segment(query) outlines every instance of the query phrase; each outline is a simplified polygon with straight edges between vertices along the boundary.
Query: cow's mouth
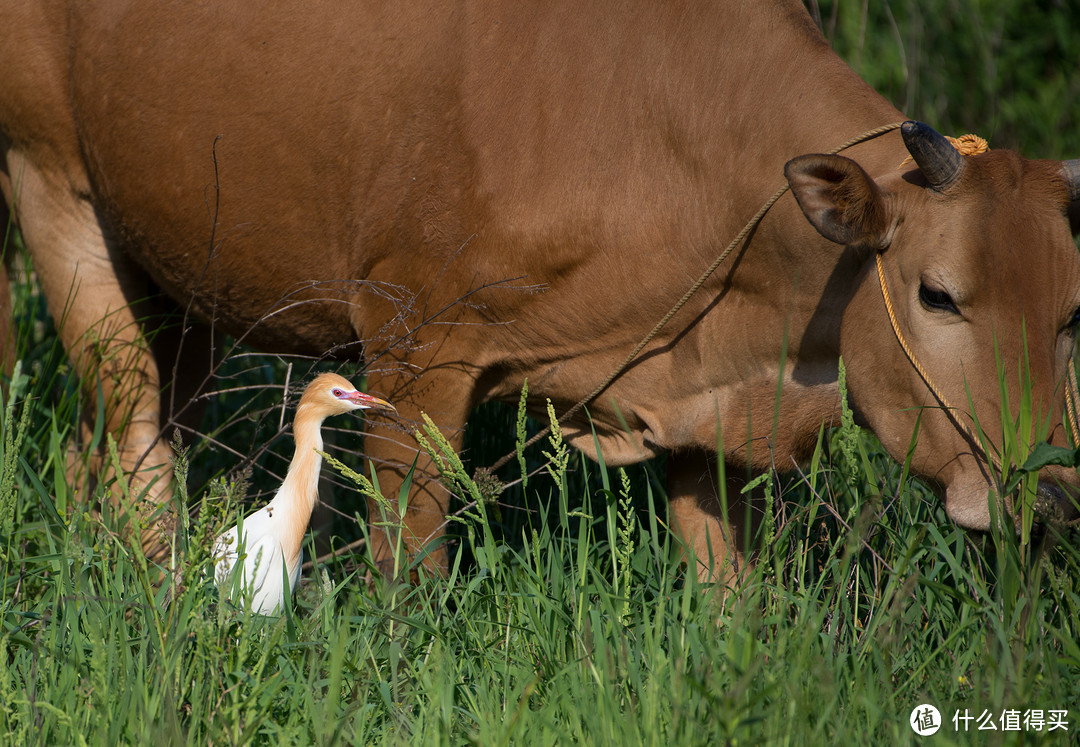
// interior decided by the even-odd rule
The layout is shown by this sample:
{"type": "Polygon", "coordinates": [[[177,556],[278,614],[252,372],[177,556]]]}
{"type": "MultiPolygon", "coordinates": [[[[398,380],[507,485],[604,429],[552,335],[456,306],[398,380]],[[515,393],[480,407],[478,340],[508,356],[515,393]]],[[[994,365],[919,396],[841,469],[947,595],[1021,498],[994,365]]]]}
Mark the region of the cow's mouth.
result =
{"type": "Polygon", "coordinates": [[[949,485],[944,492],[945,509],[950,518],[960,526],[970,529],[982,531],[990,530],[993,524],[992,516],[995,512],[991,504],[997,502],[998,510],[1004,509],[1015,521],[1019,521],[1016,510],[1021,500],[1029,500],[1037,523],[1042,525],[1064,528],[1080,525],[1080,488],[1048,476],[1039,480],[1033,500],[1027,498],[1020,492],[1015,490],[1003,496],[992,486],[981,480],[974,484],[959,482],[949,485]]]}
{"type": "Polygon", "coordinates": [[[1074,489],[1069,489],[1056,482],[1040,481],[1036,493],[1033,509],[1040,522],[1053,526],[1064,526],[1076,524],[1080,519],[1080,493],[1074,489]]]}

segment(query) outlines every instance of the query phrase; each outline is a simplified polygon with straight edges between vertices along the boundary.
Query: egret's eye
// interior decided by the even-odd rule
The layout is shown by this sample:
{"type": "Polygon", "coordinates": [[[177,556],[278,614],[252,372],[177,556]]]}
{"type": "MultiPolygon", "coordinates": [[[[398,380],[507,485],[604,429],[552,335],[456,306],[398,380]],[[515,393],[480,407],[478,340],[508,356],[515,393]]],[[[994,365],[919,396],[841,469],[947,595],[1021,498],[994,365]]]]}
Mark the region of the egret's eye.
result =
{"type": "Polygon", "coordinates": [[[332,392],[332,395],[336,398],[341,398],[344,396],[344,392],[340,389],[335,388],[332,392]]]}
{"type": "Polygon", "coordinates": [[[945,311],[954,314],[959,314],[959,311],[953,300],[947,291],[927,286],[925,283],[920,283],[919,294],[919,298],[924,307],[930,310],[945,311]]]}

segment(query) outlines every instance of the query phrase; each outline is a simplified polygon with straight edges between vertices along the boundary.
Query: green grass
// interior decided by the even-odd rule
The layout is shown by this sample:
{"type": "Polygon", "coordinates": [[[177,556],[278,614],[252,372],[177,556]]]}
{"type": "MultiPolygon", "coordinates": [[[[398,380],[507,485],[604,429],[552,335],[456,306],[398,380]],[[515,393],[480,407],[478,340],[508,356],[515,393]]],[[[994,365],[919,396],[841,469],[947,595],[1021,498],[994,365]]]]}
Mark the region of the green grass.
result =
{"type": "MultiPolygon", "coordinates": [[[[234,521],[246,494],[238,468],[253,466],[252,492],[271,490],[289,450],[278,434],[280,383],[243,355],[228,361],[222,384],[256,387],[213,400],[207,418],[215,440],[193,439],[177,470],[191,475],[178,577],[166,578],[118,537],[126,518],[105,506],[99,517],[77,500],[63,468],[79,408],[67,369],[31,284],[16,287],[22,369],[4,405],[0,436],[0,729],[10,744],[594,744],[901,744],[916,741],[907,720],[916,704],[933,703],[947,719],[933,744],[1075,744],[1080,714],[1080,544],[1074,530],[1059,539],[1005,529],[982,535],[957,529],[931,493],[885,456],[875,439],[851,425],[822,435],[815,458],[798,474],[773,479],[770,538],[741,594],[721,604],[681,566],[666,521],[661,462],[624,473],[590,462],[553,441],[506,467],[505,480],[542,465],[541,450],[560,459],[494,504],[480,499],[456,523],[457,551],[449,578],[421,576],[419,584],[364,583],[364,558],[343,555],[308,572],[293,604],[281,619],[254,618],[218,597],[206,552],[215,533],[234,521]],[[1005,709],[1069,709],[1069,732],[955,732],[950,719],[957,709],[1000,717],[1005,709]]],[[[867,23],[860,23],[862,3],[842,3],[833,34],[837,46],[878,89],[945,132],[975,131],[1036,156],[1080,155],[1080,95],[1067,96],[1080,46],[1080,22],[1068,8],[1028,9],[1033,29],[1015,49],[994,35],[1001,22],[1021,16],[1022,4],[957,2],[868,4],[867,23]],[[1071,64],[1032,70],[1032,61],[1064,58],[1071,64]],[[977,86],[963,76],[977,68],[977,86]]],[[[489,463],[514,446],[515,411],[493,405],[471,421],[466,454],[473,464],[489,463]]],[[[351,512],[363,501],[356,481],[339,474],[330,494],[343,513],[325,533],[347,540],[359,531],[351,512]]],[[[448,471],[466,506],[479,490],[450,460],[448,471]]]]}
{"type": "MultiPolygon", "coordinates": [[[[116,533],[116,518],[57,513],[51,496],[65,492],[62,471],[37,469],[32,423],[45,415],[28,384],[5,413],[0,488],[0,578],[4,579],[0,727],[16,743],[76,744],[241,743],[407,743],[548,744],[570,740],[606,744],[821,743],[895,743],[911,739],[906,717],[915,705],[930,701],[945,713],[1068,708],[1080,698],[1080,558],[1074,537],[1034,553],[1010,532],[974,536],[951,525],[936,502],[851,425],[828,435],[802,477],[775,485],[777,512],[771,541],[740,596],[721,606],[678,563],[663,524],[663,497],[646,483],[643,496],[631,496],[629,477],[585,461],[556,440],[545,445],[555,465],[530,481],[535,517],[514,542],[494,538],[489,506],[482,500],[463,515],[463,543],[473,559],[467,572],[456,564],[447,580],[424,577],[413,587],[384,582],[369,587],[342,562],[309,572],[293,607],[280,619],[254,618],[221,599],[210,579],[209,538],[235,514],[228,484],[219,483],[202,498],[201,520],[186,527],[180,578],[164,583],[116,533]],[[587,472],[599,490],[581,482],[587,472]]],[[[449,463],[447,471],[463,496],[476,495],[466,472],[449,463]]],[[[955,743],[984,743],[983,734],[948,733],[955,743]]],[[[430,449],[442,448],[428,431],[430,449]]]]}

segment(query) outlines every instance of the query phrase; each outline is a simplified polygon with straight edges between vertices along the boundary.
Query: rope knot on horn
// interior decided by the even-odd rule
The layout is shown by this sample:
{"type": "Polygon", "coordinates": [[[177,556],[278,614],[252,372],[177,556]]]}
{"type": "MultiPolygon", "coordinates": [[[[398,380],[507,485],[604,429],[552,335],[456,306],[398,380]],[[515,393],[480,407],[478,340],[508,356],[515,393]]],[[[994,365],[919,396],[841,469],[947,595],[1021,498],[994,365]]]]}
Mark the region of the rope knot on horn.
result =
{"type": "MultiPolygon", "coordinates": [[[[980,136],[971,133],[967,133],[958,137],[944,136],[947,141],[963,156],[977,155],[985,152],[989,150],[988,142],[980,136]]],[[[915,160],[910,154],[900,165],[898,168],[902,168],[915,160]]]]}
{"type": "Polygon", "coordinates": [[[987,141],[983,138],[975,134],[968,133],[955,138],[946,135],[946,139],[963,155],[967,156],[980,154],[989,150],[987,141]]]}

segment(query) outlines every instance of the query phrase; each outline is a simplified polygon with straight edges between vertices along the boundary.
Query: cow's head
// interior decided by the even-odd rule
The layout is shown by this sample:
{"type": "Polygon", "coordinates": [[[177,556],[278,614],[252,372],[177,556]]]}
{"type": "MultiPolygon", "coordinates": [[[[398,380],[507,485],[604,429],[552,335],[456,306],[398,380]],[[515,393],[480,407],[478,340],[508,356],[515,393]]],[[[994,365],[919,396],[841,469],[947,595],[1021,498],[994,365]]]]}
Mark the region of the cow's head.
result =
{"type": "MultiPolygon", "coordinates": [[[[1016,422],[1024,379],[1029,374],[1032,412],[1049,427],[1040,436],[1055,445],[1068,445],[1065,421],[1066,376],[1080,319],[1080,258],[1065,215],[1072,201],[1080,200],[1080,162],[1029,161],[1007,150],[962,157],[946,139],[925,125],[909,122],[901,129],[914,165],[873,181],[855,161],[838,156],[804,156],[787,163],[787,179],[805,215],[825,238],[865,251],[866,260],[841,325],[841,352],[847,367],[850,394],[856,408],[894,458],[904,460],[916,425],[920,428],[912,467],[943,491],[947,512],[962,526],[985,529],[991,524],[988,498],[1000,475],[976,437],[975,417],[990,440],[990,453],[1001,450],[1004,424],[1016,422]],[[912,353],[905,354],[885,307],[877,259],[892,302],[896,327],[912,353]],[[911,360],[917,360],[953,411],[948,415],[911,360]],[[1011,412],[1003,415],[1002,375],[1011,412]]],[[[1075,470],[1050,466],[1040,472],[1036,509],[1046,520],[1075,520],[1080,484],[1075,470]]],[[[1030,431],[1016,435],[1028,444],[1040,435],[1030,431]]],[[[1004,495],[1005,509],[1012,511],[1012,498],[1004,495]]]]}

